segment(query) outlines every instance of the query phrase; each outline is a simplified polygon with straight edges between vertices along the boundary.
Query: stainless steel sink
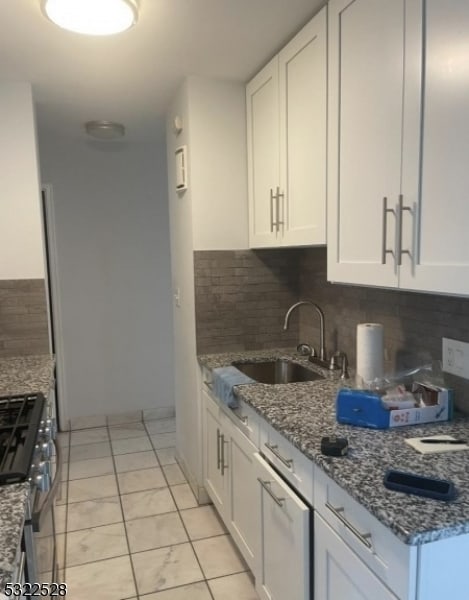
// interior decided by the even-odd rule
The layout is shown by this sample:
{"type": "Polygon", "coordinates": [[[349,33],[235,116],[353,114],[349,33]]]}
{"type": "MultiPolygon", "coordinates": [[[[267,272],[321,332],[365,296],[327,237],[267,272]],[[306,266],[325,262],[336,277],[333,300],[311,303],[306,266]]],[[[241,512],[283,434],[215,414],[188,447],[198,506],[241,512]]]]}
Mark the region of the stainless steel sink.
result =
{"type": "Polygon", "coordinates": [[[272,384],[286,384],[290,383],[311,381],[324,379],[323,376],[297,363],[284,359],[276,359],[278,360],[259,362],[236,362],[232,363],[237,369],[259,383],[272,384]]]}

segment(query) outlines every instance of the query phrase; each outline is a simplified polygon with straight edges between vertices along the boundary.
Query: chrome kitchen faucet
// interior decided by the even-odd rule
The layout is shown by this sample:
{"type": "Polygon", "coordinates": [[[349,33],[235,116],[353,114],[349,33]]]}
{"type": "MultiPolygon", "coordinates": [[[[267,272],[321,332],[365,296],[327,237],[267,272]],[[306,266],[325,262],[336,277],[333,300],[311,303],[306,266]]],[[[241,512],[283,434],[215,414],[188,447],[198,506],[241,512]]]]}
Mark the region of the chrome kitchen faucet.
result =
{"type": "MultiPolygon", "coordinates": [[[[294,310],[300,306],[304,305],[308,305],[313,307],[319,315],[320,321],[320,346],[319,357],[318,362],[326,363],[327,361],[325,345],[325,323],[324,314],[322,310],[318,305],[311,301],[306,300],[304,301],[300,301],[292,305],[288,310],[285,316],[284,326],[283,329],[286,330],[288,329],[289,319],[291,314],[294,310]]],[[[312,355],[310,358],[313,359],[312,355]]]]}

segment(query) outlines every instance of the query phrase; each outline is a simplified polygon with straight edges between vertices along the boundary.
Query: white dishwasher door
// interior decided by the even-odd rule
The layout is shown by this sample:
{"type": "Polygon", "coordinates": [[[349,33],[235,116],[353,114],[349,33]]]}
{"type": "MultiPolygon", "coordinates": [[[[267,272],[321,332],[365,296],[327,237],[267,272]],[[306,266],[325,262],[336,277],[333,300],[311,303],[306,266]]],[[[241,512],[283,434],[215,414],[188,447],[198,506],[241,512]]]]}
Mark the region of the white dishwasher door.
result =
{"type": "Polygon", "coordinates": [[[255,453],[255,471],[259,486],[259,494],[261,510],[260,543],[259,561],[256,570],[256,588],[262,600],[311,600],[310,584],[310,526],[311,510],[281,478],[259,453],[255,453]]]}

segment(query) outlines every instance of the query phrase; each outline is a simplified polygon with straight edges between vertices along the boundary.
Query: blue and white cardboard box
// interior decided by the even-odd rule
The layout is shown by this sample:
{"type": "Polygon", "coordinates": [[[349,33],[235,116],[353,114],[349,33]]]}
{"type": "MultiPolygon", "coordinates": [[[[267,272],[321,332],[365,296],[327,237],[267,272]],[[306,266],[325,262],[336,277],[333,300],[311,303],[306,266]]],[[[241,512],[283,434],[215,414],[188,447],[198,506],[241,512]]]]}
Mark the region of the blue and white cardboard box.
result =
{"type": "MultiPolygon", "coordinates": [[[[339,423],[379,429],[402,426],[423,424],[433,422],[441,422],[451,420],[453,413],[453,390],[428,386],[428,391],[431,397],[431,404],[414,408],[394,409],[390,410],[384,407],[379,393],[368,390],[354,389],[339,389],[336,400],[336,418],[339,423]]],[[[423,383],[421,387],[426,387],[423,383]]]]}

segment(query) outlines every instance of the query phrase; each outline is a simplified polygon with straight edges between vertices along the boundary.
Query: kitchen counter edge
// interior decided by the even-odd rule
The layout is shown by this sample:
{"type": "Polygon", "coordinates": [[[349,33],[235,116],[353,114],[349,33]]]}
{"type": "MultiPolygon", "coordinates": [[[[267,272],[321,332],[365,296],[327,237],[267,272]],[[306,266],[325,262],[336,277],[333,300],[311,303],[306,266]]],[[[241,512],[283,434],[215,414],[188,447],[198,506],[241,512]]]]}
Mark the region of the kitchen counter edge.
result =
{"type": "MultiPolygon", "coordinates": [[[[25,482],[0,486],[0,594],[4,590],[5,584],[9,582],[15,568],[17,553],[20,544],[27,504],[30,497],[30,484],[25,482]]],[[[55,358],[51,354],[0,358],[0,397],[41,392],[47,398],[54,381],[55,358]]]]}
{"type": "Polygon", "coordinates": [[[218,367],[230,365],[233,361],[290,358],[322,373],[326,378],[319,381],[278,385],[252,384],[237,388],[236,393],[239,399],[251,407],[275,429],[311,460],[402,541],[409,545],[419,545],[469,533],[469,467],[465,452],[421,455],[404,442],[404,438],[451,433],[464,439],[469,437],[469,417],[457,416],[450,422],[377,430],[337,424],[335,417],[335,398],[338,390],[345,385],[352,385],[352,380],[344,384],[337,375],[314,366],[290,348],[198,355],[199,365],[211,370],[218,367]],[[459,495],[454,502],[443,502],[389,491],[382,485],[383,477],[387,468],[454,480],[459,495]],[[350,450],[346,457],[334,458],[321,455],[320,440],[324,434],[348,437],[350,450]]]}

